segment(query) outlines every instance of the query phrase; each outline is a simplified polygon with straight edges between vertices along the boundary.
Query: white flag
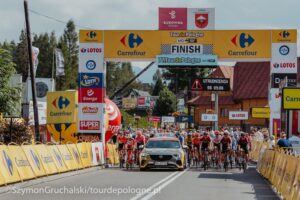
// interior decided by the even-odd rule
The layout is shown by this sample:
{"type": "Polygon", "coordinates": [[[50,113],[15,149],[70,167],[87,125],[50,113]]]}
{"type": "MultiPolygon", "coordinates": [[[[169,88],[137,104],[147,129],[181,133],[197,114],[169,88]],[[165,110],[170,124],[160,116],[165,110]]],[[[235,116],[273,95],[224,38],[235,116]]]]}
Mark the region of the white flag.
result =
{"type": "Polygon", "coordinates": [[[34,68],[34,74],[36,75],[37,68],[38,64],[38,60],[39,48],[32,46],[32,57],[34,68]]]}
{"type": "Polygon", "coordinates": [[[55,51],[56,61],[56,77],[60,76],[64,76],[65,75],[64,66],[64,59],[63,54],[61,49],[57,49],[56,47],[55,51]]]}

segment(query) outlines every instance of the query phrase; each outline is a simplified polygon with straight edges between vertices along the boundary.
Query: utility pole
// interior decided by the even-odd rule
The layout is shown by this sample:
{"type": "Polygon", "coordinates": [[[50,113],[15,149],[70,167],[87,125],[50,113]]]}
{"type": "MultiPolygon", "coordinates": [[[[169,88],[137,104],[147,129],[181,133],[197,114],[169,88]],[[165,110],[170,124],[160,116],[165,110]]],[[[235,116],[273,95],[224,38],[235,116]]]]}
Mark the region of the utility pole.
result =
{"type": "Polygon", "coordinates": [[[40,141],[39,124],[39,120],[37,103],[36,96],[36,89],[35,78],[33,62],[32,50],[32,46],[31,35],[29,18],[28,9],[28,4],[27,0],[24,0],[24,9],[25,13],[26,29],[27,37],[28,55],[29,63],[31,80],[31,84],[33,103],[34,118],[35,124],[35,141],[40,141]]]}
{"type": "Polygon", "coordinates": [[[215,131],[219,130],[218,129],[219,112],[218,103],[219,99],[218,92],[215,92],[215,113],[217,116],[217,121],[215,121],[215,131]]]}

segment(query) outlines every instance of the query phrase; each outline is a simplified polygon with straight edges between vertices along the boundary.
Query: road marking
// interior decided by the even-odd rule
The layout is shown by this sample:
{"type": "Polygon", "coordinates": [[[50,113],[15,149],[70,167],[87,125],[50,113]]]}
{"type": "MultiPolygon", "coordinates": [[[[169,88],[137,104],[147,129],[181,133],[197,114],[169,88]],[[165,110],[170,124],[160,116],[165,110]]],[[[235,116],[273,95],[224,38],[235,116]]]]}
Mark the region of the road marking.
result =
{"type": "Polygon", "coordinates": [[[157,187],[153,189],[153,191],[142,198],[142,200],[148,200],[154,196],[154,195],[159,194],[155,191],[160,191],[175,180],[182,175],[187,172],[188,169],[184,170],[183,172],[179,173],[175,176],[170,179],[157,187]]]}
{"type": "MultiPolygon", "coordinates": [[[[154,188],[166,181],[172,177],[178,174],[180,172],[175,172],[171,174],[158,182],[152,185],[148,188],[147,187],[146,191],[152,191],[153,189],[154,188]]],[[[140,193],[135,196],[129,200],[136,200],[145,195],[146,193],[145,191],[144,193],[140,193]]]]}

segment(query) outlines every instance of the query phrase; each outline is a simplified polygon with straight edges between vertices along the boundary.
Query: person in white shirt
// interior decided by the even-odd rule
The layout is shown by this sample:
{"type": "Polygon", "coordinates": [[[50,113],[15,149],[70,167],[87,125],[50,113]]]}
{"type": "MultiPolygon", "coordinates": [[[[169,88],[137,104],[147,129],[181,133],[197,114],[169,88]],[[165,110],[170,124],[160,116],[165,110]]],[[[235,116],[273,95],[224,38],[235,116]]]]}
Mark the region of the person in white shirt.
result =
{"type": "Polygon", "coordinates": [[[300,133],[298,132],[294,134],[293,133],[292,137],[289,138],[289,140],[292,145],[294,153],[298,154],[299,156],[300,152],[300,133]]]}

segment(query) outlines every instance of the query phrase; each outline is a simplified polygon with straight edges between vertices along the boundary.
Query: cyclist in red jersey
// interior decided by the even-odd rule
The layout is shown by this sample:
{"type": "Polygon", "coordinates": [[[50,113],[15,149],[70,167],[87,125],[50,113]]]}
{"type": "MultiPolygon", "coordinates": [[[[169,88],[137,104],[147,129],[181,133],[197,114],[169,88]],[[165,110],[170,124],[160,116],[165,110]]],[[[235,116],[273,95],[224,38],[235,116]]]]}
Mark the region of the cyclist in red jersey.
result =
{"type": "Polygon", "coordinates": [[[246,133],[241,132],[241,135],[238,142],[238,150],[243,149],[246,155],[246,162],[248,162],[248,155],[250,149],[251,151],[251,145],[250,138],[246,135],[244,134],[246,133]]]}
{"type": "Polygon", "coordinates": [[[222,139],[221,140],[221,147],[222,153],[227,153],[225,152],[229,149],[227,148],[231,148],[232,144],[230,143],[232,142],[230,136],[229,138],[229,133],[226,129],[224,132],[224,135],[222,139]]]}

